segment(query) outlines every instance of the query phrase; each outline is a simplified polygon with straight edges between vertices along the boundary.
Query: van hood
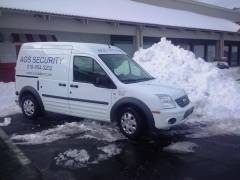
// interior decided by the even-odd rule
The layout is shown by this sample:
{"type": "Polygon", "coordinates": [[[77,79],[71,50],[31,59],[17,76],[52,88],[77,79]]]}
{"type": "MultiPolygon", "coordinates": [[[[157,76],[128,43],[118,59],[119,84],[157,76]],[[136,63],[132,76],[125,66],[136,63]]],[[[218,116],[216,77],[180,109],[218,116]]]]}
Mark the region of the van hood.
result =
{"type": "Polygon", "coordinates": [[[185,91],[182,89],[167,85],[162,84],[158,82],[155,80],[149,80],[151,81],[146,81],[137,83],[127,84],[133,87],[135,90],[135,88],[139,91],[146,92],[150,94],[156,94],[165,95],[169,95],[171,98],[176,99],[177,99],[185,95],[186,95],[185,91]]]}

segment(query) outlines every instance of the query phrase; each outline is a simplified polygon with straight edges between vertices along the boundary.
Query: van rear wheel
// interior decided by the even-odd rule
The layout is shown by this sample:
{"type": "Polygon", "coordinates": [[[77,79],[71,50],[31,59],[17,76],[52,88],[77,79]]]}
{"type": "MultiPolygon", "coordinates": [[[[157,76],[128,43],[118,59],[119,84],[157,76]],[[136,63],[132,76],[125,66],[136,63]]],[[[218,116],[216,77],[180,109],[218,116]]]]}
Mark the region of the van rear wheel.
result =
{"type": "Polygon", "coordinates": [[[21,105],[22,111],[25,117],[29,119],[33,119],[37,118],[40,114],[40,107],[37,101],[34,96],[30,95],[24,95],[21,100],[21,105]]]}
{"type": "Polygon", "coordinates": [[[118,123],[120,130],[124,135],[130,139],[136,140],[140,138],[143,133],[144,124],[144,120],[141,116],[140,112],[136,109],[132,107],[124,107],[119,113],[118,119],[118,123]]]}

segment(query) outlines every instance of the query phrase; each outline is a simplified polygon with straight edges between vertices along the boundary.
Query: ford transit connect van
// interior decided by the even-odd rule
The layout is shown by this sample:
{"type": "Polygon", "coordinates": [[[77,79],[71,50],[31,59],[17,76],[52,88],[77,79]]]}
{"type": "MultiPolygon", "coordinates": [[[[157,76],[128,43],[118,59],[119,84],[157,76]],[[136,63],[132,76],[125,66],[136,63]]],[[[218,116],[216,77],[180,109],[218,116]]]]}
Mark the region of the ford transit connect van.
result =
{"type": "Polygon", "coordinates": [[[135,139],[140,137],[144,132],[156,129],[165,129],[180,123],[193,112],[193,107],[189,100],[187,95],[183,90],[158,84],[152,76],[141,67],[133,60],[128,57],[123,51],[116,47],[107,45],[85,43],[49,42],[24,43],[20,50],[16,67],[16,89],[17,99],[24,115],[30,119],[34,119],[43,114],[44,111],[47,111],[80,117],[94,119],[102,121],[117,122],[122,133],[129,138],[135,139]]]}

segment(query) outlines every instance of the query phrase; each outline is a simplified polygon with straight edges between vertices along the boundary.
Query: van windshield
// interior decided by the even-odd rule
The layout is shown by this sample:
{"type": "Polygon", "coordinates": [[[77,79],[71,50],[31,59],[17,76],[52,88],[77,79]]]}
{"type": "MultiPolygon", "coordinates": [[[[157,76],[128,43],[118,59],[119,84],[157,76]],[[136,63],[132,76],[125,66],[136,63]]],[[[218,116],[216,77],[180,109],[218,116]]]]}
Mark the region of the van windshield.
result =
{"type": "Polygon", "coordinates": [[[134,60],[130,59],[127,55],[123,54],[99,54],[99,56],[102,60],[108,67],[117,77],[121,82],[126,83],[133,83],[150,80],[155,79],[151,76],[137,64],[134,60]]]}

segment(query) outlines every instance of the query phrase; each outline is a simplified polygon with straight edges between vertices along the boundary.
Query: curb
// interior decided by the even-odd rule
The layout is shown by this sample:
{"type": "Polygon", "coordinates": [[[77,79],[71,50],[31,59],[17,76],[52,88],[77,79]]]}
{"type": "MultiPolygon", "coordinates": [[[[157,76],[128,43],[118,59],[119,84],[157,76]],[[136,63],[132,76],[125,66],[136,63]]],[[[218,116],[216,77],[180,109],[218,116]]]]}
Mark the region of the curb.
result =
{"type": "Polygon", "coordinates": [[[0,128],[0,162],[1,160],[0,167],[0,179],[2,178],[8,180],[43,180],[41,173],[17,146],[13,144],[11,140],[5,132],[0,128]]]}

